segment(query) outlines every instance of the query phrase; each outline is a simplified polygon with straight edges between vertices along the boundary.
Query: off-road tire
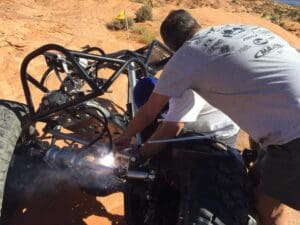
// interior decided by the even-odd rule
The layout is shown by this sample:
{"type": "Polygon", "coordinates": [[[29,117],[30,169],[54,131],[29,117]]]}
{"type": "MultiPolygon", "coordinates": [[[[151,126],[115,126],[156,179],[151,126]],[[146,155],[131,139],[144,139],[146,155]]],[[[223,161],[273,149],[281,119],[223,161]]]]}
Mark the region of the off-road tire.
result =
{"type": "MultiPolygon", "coordinates": [[[[125,193],[125,212],[127,223],[134,225],[150,225],[154,224],[167,225],[256,225],[255,214],[251,181],[243,164],[242,159],[231,153],[201,142],[192,144],[188,143],[177,144],[179,155],[172,159],[168,166],[168,160],[162,159],[162,156],[158,157],[161,162],[160,171],[171,168],[177,168],[177,172],[175,172],[175,180],[179,181],[177,187],[167,186],[158,181],[154,186],[158,185],[157,190],[153,192],[156,200],[152,201],[153,212],[149,211],[149,205],[146,196],[147,187],[143,189],[141,184],[133,183],[125,193]],[[189,153],[184,149],[191,150],[199,148],[202,153],[198,159],[197,154],[189,153]],[[144,223],[142,219],[151,216],[152,218],[149,223],[144,223]],[[176,174],[180,176],[176,178],[176,174]]],[[[172,180],[172,174],[170,179],[166,173],[166,182],[172,180]]],[[[164,158],[171,159],[170,154],[164,158]]]]}
{"type": "Polygon", "coordinates": [[[22,130],[22,120],[27,112],[27,107],[23,104],[15,102],[3,100],[0,100],[0,217],[1,217],[3,198],[7,174],[9,169],[14,151],[22,130]]]}
{"type": "Polygon", "coordinates": [[[190,189],[187,195],[183,201],[186,201],[186,209],[188,212],[184,224],[193,225],[191,224],[200,225],[256,225],[255,216],[252,187],[251,183],[246,171],[239,167],[238,163],[233,160],[225,160],[219,159],[209,159],[202,162],[200,166],[192,169],[185,174],[185,184],[189,183],[190,189]]]}
{"type": "Polygon", "coordinates": [[[156,192],[150,197],[154,199],[147,199],[149,188],[145,182],[141,182],[137,181],[129,184],[125,190],[124,194],[124,198],[125,216],[126,224],[135,225],[177,225],[178,218],[179,202],[179,191],[166,185],[158,184],[153,191],[156,192]]]}

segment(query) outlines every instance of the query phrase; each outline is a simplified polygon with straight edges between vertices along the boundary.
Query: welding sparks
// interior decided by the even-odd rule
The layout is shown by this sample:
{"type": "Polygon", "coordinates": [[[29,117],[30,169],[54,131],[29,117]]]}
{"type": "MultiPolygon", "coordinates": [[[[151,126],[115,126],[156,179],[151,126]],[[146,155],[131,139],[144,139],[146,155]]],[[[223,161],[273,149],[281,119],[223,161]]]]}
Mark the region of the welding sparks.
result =
{"type": "Polygon", "coordinates": [[[107,167],[114,168],[117,166],[116,163],[115,157],[114,156],[112,152],[98,159],[98,163],[102,165],[107,167]]]}

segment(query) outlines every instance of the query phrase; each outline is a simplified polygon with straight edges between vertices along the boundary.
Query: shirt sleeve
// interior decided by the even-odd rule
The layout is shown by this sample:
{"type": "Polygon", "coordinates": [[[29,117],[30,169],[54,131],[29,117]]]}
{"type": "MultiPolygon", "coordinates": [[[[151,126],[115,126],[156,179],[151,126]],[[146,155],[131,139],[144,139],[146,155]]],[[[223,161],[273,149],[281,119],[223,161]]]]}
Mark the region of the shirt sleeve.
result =
{"type": "Polygon", "coordinates": [[[171,122],[192,122],[196,121],[198,116],[200,112],[203,108],[205,104],[205,100],[198,95],[192,90],[190,89],[186,89],[181,97],[172,97],[169,101],[169,109],[165,118],[164,121],[171,122]]]}
{"type": "Polygon", "coordinates": [[[171,97],[178,97],[182,95],[185,90],[191,87],[192,83],[191,74],[194,67],[189,65],[193,64],[190,62],[193,61],[192,52],[188,46],[184,46],[177,51],[172,57],[166,65],[163,70],[158,82],[155,87],[154,92],[163,95],[171,97]]]}

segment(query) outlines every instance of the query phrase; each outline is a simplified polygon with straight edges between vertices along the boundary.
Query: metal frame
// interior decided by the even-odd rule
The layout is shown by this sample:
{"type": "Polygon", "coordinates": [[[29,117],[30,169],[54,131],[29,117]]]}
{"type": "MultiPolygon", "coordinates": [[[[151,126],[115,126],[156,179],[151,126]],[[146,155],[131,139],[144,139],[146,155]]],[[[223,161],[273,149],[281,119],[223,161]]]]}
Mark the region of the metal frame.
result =
{"type": "Polygon", "coordinates": [[[25,97],[29,110],[29,114],[25,123],[25,127],[43,119],[51,114],[56,113],[69,107],[71,107],[102,95],[107,91],[115,80],[122,74],[128,75],[128,100],[130,117],[133,117],[136,111],[136,108],[133,102],[133,89],[136,83],[137,78],[152,75],[154,70],[159,69],[165,64],[172,55],[174,53],[155,39],[149,46],[145,46],[134,51],[124,50],[118,51],[113,53],[107,54],[101,49],[96,47],[89,47],[89,46],[82,51],[76,51],[68,49],[56,44],[47,44],[37,49],[26,56],[22,62],[20,74],[25,97]],[[92,92],[83,96],[70,101],[62,105],[40,112],[36,112],[34,106],[29,85],[29,83],[45,93],[50,92],[44,84],[46,77],[54,68],[49,67],[42,76],[40,80],[36,80],[33,76],[28,73],[28,67],[31,61],[39,56],[44,55],[52,51],[59,52],[63,54],[68,62],[71,63],[78,73],[78,76],[91,88],[92,92]],[[101,65],[114,71],[112,75],[100,86],[91,78],[77,60],[77,58],[83,58],[97,61],[101,65]],[[171,56],[154,66],[148,63],[151,52],[155,46],[158,46],[171,56]],[[94,51],[98,52],[100,54],[93,54],[94,51]]]}
{"type": "Polygon", "coordinates": [[[139,65],[142,70],[142,74],[146,75],[146,70],[143,63],[137,57],[126,60],[119,59],[113,58],[109,56],[102,56],[80,52],[73,51],[65,49],[61,46],[53,44],[43,46],[26,56],[21,66],[21,79],[26,100],[29,110],[29,118],[30,122],[34,122],[38,121],[42,119],[49,114],[57,112],[64,109],[75,105],[99,96],[105,93],[116,79],[127,69],[128,71],[131,69],[129,65],[133,62],[139,65]],[[30,75],[27,71],[28,66],[31,60],[43,54],[48,51],[52,51],[54,50],[59,51],[65,55],[67,60],[71,62],[79,72],[78,74],[90,87],[93,91],[92,93],[58,107],[53,108],[49,110],[39,113],[34,111],[34,107],[32,99],[31,92],[29,86],[29,82],[35,86],[42,91],[46,93],[49,90],[41,83],[44,80],[38,81],[30,75]],[[100,87],[94,82],[90,79],[86,72],[82,67],[75,59],[75,57],[79,57],[84,58],[97,60],[100,62],[105,62],[111,64],[106,66],[116,70],[115,71],[114,74],[100,87]]]}

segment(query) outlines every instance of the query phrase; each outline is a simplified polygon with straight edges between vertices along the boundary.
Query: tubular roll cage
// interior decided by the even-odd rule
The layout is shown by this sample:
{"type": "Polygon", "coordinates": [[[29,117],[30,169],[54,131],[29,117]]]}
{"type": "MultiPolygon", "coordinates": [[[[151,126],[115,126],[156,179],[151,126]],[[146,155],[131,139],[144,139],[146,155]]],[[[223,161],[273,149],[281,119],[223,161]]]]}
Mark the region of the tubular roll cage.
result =
{"type": "Polygon", "coordinates": [[[78,51],[70,50],[56,44],[47,44],[33,51],[25,57],[21,65],[21,70],[20,72],[22,85],[29,111],[29,115],[26,122],[27,125],[32,124],[43,119],[49,115],[102,95],[107,91],[115,80],[123,73],[130,75],[130,73],[136,74],[140,77],[150,76],[163,67],[171,57],[173,52],[163,45],[158,41],[154,40],[150,45],[141,48],[134,51],[127,50],[123,50],[108,54],[106,54],[101,48],[88,46],[84,51],[78,51]],[[63,104],[41,112],[37,112],[35,111],[30,89],[29,87],[29,83],[36,87],[44,93],[50,92],[44,84],[46,77],[53,68],[49,67],[44,73],[40,81],[37,80],[31,75],[27,71],[29,63],[35,58],[42,55],[44,55],[49,51],[55,51],[60,52],[64,55],[66,60],[71,63],[74,68],[77,72],[78,77],[88,84],[92,91],[91,93],[87,94],[63,104]],[[94,60],[105,67],[114,70],[113,74],[100,86],[87,73],[79,62],[78,58],[94,60]],[[168,56],[155,62],[151,62],[151,52],[154,47],[160,48],[168,56]],[[98,54],[89,53],[96,51],[100,53],[98,54]]]}

